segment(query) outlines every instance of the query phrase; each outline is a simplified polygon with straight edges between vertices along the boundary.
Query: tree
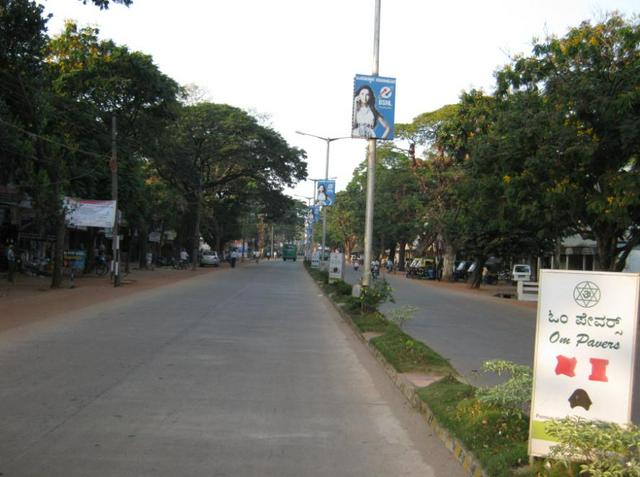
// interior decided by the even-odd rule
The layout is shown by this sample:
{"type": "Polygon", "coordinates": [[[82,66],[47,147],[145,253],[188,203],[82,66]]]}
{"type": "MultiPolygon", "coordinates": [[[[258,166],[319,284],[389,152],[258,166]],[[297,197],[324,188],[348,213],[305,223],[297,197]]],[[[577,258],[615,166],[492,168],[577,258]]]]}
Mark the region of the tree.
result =
{"type": "Polygon", "coordinates": [[[533,56],[520,58],[498,73],[498,94],[508,100],[523,94],[538,95],[543,100],[544,114],[538,118],[547,135],[538,143],[539,151],[531,167],[525,171],[538,179],[549,195],[549,202],[556,205],[555,212],[563,207],[571,210],[571,219],[566,231],[574,231],[596,239],[599,267],[604,270],[621,270],[627,255],[640,241],[640,179],[638,162],[640,147],[640,24],[638,18],[628,21],[614,13],[595,25],[585,22],[562,38],[550,38],[534,45],[533,56]]]}
{"type": "Polygon", "coordinates": [[[88,1],[92,2],[102,10],[105,10],[109,8],[110,3],[126,5],[125,6],[129,7],[133,2],[133,0],[80,0],[86,5],[88,1]]]}
{"type": "Polygon", "coordinates": [[[210,103],[200,103],[181,108],[176,125],[171,128],[163,135],[162,150],[155,155],[154,162],[160,175],[180,189],[194,209],[193,244],[193,256],[197,257],[204,197],[215,201],[221,192],[233,183],[245,183],[249,180],[254,190],[280,190],[296,181],[306,177],[306,164],[301,160],[305,157],[302,151],[289,147],[279,134],[268,128],[258,125],[255,119],[239,109],[230,106],[210,103]]]}
{"type": "MultiPolygon", "coordinates": [[[[128,216],[129,232],[135,231],[140,240],[140,255],[144,258],[147,234],[153,215],[146,184],[148,169],[143,158],[154,151],[155,139],[165,125],[173,120],[180,90],[176,83],[158,70],[150,56],[137,52],[133,52],[108,40],[98,40],[99,30],[90,27],[79,29],[74,22],[66,22],[64,32],[51,40],[48,61],[52,77],[52,86],[57,114],[57,123],[77,150],[99,152],[93,155],[75,154],[84,161],[75,160],[73,176],[80,178],[70,185],[67,192],[91,198],[111,198],[111,169],[117,165],[107,162],[111,154],[112,118],[117,117],[118,187],[119,208],[128,216]]],[[[134,245],[130,241],[130,251],[134,245]]]]}

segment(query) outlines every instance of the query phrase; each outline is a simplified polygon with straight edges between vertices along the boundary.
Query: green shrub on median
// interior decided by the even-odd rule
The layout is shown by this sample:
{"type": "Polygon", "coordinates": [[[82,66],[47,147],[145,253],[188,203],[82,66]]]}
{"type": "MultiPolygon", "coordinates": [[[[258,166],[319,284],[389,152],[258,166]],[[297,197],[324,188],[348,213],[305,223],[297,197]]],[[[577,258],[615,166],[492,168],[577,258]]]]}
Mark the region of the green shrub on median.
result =
{"type": "MultiPolygon", "coordinates": [[[[355,313],[351,315],[351,318],[354,323],[362,333],[369,332],[373,332],[384,333],[390,324],[381,313],[377,312],[363,314],[361,313],[355,313]]],[[[359,300],[355,299],[354,307],[353,311],[358,311],[360,308],[359,300]]]]}
{"type": "Polygon", "coordinates": [[[396,324],[389,324],[386,329],[383,335],[372,339],[372,344],[398,372],[402,372],[418,371],[440,375],[449,374],[455,374],[455,371],[447,360],[429,348],[423,343],[414,339],[405,333],[396,324]]]}
{"type": "Polygon", "coordinates": [[[418,390],[419,397],[427,403],[440,425],[461,441],[467,449],[474,454],[487,474],[493,477],[507,477],[513,475],[513,469],[526,464],[528,460],[527,445],[529,423],[527,418],[516,412],[505,412],[504,408],[482,403],[476,397],[476,391],[473,386],[461,383],[453,377],[449,376],[425,388],[418,390]]]}

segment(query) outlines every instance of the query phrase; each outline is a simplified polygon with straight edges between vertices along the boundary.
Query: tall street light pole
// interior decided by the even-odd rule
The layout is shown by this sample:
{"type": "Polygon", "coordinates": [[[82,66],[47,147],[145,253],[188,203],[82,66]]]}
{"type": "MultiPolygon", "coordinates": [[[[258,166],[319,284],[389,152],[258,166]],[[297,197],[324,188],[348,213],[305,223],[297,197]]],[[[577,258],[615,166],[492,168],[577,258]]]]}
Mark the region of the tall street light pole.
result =
{"type": "MultiPolygon", "coordinates": [[[[305,257],[309,258],[311,254],[310,251],[311,245],[312,235],[310,236],[308,232],[308,228],[305,219],[305,257]]],[[[312,202],[314,197],[304,196],[294,194],[295,198],[296,197],[302,198],[307,200],[307,213],[311,208],[312,202]]]]}
{"type": "MultiPolygon", "coordinates": [[[[373,222],[374,210],[375,169],[376,161],[376,139],[373,138],[368,140],[368,158],[367,162],[368,166],[367,179],[366,208],[365,224],[364,251],[364,262],[363,279],[362,284],[366,287],[370,286],[371,276],[370,266],[372,259],[373,222]]],[[[379,72],[379,55],[380,33],[380,20],[381,0],[375,0],[374,40],[373,76],[378,76],[379,72]]]]}
{"type": "MultiPolygon", "coordinates": [[[[320,139],[326,142],[326,150],[325,173],[325,180],[329,180],[329,169],[330,147],[330,143],[337,140],[344,139],[351,139],[351,137],[323,137],[299,131],[295,131],[297,134],[314,137],[315,138],[320,139]]],[[[326,261],[325,254],[326,228],[326,210],[323,210],[322,231],[322,244],[321,261],[326,261]]]]}

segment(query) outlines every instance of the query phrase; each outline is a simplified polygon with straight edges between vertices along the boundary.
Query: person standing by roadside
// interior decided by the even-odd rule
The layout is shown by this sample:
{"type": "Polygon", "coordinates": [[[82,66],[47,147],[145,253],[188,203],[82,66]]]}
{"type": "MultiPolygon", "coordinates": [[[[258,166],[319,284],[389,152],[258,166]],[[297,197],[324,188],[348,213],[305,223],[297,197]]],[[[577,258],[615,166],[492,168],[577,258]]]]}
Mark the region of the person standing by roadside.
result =
{"type": "Polygon", "coordinates": [[[6,257],[8,264],[8,281],[13,284],[15,280],[16,262],[16,257],[14,249],[13,244],[10,244],[7,249],[6,253],[6,257]]]}
{"type": "Polygon", "coordinates": [[[231,267],[234,268],[235,268],[236,262],[238,257],[238,253],[236,249],[234,249],[231,253],[231,267]]]}

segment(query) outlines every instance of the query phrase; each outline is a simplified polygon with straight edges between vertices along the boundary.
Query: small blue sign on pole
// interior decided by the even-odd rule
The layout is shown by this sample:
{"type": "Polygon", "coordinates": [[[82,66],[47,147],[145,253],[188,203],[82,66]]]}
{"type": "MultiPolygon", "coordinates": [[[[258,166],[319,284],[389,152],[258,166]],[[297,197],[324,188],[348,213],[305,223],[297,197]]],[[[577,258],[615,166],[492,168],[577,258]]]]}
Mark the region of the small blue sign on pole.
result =
{"type": "Polygon", "coordinates": [[[395,101],[396,79],[385,77],[357,74],[354,79],[353,111],[352,118],[352,138],[393,140],[394,136],[394,123],[395,101]]]}
{"type": "Polygon", "coordinates": [[[324,206],[330,206],[334,204],[335,200],[335,180],[320,180],[316,182],[318,183],[317,188],[316,201],[317,205],[324,206]]]}

